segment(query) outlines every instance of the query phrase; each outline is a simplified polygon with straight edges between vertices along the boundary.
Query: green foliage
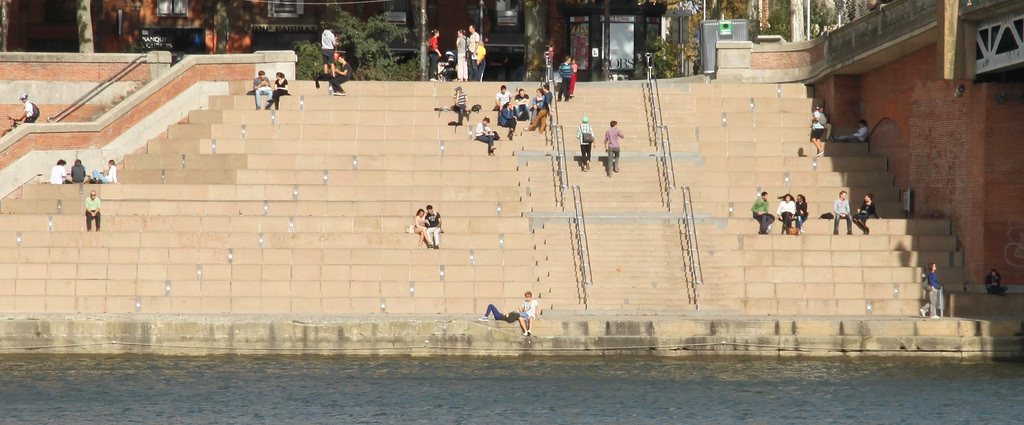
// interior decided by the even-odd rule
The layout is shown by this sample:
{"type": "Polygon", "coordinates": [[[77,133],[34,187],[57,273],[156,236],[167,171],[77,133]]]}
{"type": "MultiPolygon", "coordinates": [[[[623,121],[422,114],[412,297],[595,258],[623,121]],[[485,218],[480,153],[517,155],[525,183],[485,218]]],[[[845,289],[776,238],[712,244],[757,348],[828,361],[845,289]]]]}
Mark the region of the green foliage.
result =
{"type": "Polygon", "coordinates": [[[297,56],[296,71],[295,80],[313,80],[322,73],[321,44],[308,41],[295,41],[292,46],[297,56]]]}
{"type": "MultiPolygon", "coordinates": [[[[417,80],[419,76],[418,61],[414,60],[399,64],[388,48],[389,43],[398,40],[405,40],[409,34],[409,30],[387,22],[386,16],[382,14],[362,21],[336,6],[335,10],[337,19],[330,24],[339,38],[338,50],[343,51],[353,70],[353,80],[417,80]]],[[[298,62],[296,66],[296,79],[313,79],[322,72],[321,47],[319,43],[300,41],[292,45],[298,57],[298,62]]]]}
{"type": "Polygon", "coordinates": [[[761,26],[761,34],[766,35],[778,35],[788,40],[792,41],[790,12],[791,0],[775,0],[771,5],[768,21],[761,26]]]}
{"type": "Polygon", "coordinates": [[[337,18],[333,24],[340,41],[339,49],[346,52],[346,56],[352,63],[355,79],[366,80],[385,80],[392,79],[400,75],[399,66],[387,47],[393,41],[406,39],[409,34],[409,30],[388,22],[385,14],[370,18],[364,22],[360,20],[336,6],[337,18]]]}
{"type": "Polygon", "coordinates": [[[816,38],[827,30],[835,28],[838,17],[834,8],[827,7],[822,1],[815,0],[813,7],[812,5],[811,22],[811,39],[816,38]]]}
{"type": "Polygon", "coordinates": [[[650,37],[645,42],[645,51],[651,54],[654,67],[653,70],[655,78],[672,78],[680,76],[681,64],[681,59],[683,51],[683,47],[679,44],[671,41],[667,41],[658,37],[650,37]]]}

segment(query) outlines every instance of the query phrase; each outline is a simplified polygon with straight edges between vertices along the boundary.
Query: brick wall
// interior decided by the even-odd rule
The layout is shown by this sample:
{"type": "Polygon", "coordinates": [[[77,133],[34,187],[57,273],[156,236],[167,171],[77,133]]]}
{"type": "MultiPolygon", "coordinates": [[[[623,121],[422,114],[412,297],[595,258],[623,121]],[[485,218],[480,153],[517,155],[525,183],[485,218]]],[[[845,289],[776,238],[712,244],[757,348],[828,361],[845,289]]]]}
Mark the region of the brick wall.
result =
{"type": "Polygon", "coordinates": [[[251,78],[253,64],[202,64],[191,68],[167,84],[163,85],[153,94],[127,113],[116,119],[109,125],[98,132],[31,133],[23,137],[14,144],[0,153],[0,170],[17,159],[34,150],[99,148],[139,122],[198,81],[233,81],[251,78]]]}
{"type": "MultiPolygon", "coordinates": [[[[1018,99],[1024,92],[1024,85],[1000,84],[938,79],[936,49],[934,44],[859,76],[833,76],[816,85],[816,95],[832,107],[833,123],[851,127],[860,114],[874,131],[883,123],[887,131],[873,132],[871,138],[871,153],[889,158],[892,171],[897,177],[897,185],[908,185],[915,191],[914,206],[916,216],[941,215],[950,217],[964,255],[967,277],[970,283],[980,283],[989,268],[998,268],[1007,284],[1024,284],[1024,219],[1018,212],[1024,209],[1024,197],[1020,196],[1024,181],[1024,148],[1020,136],[1024,131],[1024,104],[1018,99]],[[1004,92],[1010,94],[1003,104],[996,104],[995,95],[1004,92]],[[962,84],[967,88],[963,96],[955,96],[956,87],[962,84]]],[[[961,282],[946,282],[958,288],[961,282]]]]}
{"type": "Polygon", "coordinates": [[[803,67],[807,67],[820,62],[824,59],[824,43],[819,43],[805,49],[780,51],[760,49],[757,44],[751,55],[751,70],[780,70],[803,67]]]}

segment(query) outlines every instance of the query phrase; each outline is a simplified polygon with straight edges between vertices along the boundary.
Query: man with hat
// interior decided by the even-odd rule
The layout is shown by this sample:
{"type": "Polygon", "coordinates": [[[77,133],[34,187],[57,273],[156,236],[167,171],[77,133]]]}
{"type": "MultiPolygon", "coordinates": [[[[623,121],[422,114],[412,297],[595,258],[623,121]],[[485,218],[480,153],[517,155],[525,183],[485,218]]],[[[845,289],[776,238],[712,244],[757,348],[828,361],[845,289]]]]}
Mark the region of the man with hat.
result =
{"type": "Polygon", "coordinates": [[[19,121],[25,123],[35,123],[39,116],[39,111],[38,107],[28,100],[28,94],[24,94],[20,97],[20,101],[24,104],[24,112],[20,117],[16,118],[10,117],[14,121],[19,121]]]}
{"type": "Polygon", "coordinates": [[[447,125],[454,126],[459,126],[463,125],[463,119],[467,109],[467,96],[463,91],[461,86],[457,86],[453,95],[454,105],[449,108],[458,114],[458,121],[452,121],[447,125]]]}
{"type": "Polygon", "coordinates": [[[822,156],[824,152],[821,142],[821,139],[825,131],[825,123],[828,121],[822,111],[822,105],[817,105],[812,115],[812,125],[811,140],[817,150],[816,156],[822,156]]]}

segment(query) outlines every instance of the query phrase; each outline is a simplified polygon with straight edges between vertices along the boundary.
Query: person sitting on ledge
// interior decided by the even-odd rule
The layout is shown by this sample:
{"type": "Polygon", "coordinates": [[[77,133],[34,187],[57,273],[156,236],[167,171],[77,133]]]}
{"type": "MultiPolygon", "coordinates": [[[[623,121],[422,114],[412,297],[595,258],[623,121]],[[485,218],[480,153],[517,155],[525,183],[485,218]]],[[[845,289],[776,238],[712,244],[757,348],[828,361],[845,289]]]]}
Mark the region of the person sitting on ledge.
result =
{"type": "Polygon", "coordinates": [[[988,294],[997,295],[1005,295],[1008,289],[1008,287],[1001,285],[1001,276],[997,270],[993,268],[986,277],[985,283],[985,287],[988,294]]]}
{"type": "Polygon", "coordinates": [[[830,142],[847,143],[862,143],[867,141],[868,129],[866,120],[861,119],[858,123],[859,127],[857,131],[852,135],[830,138],[830,142]]]}

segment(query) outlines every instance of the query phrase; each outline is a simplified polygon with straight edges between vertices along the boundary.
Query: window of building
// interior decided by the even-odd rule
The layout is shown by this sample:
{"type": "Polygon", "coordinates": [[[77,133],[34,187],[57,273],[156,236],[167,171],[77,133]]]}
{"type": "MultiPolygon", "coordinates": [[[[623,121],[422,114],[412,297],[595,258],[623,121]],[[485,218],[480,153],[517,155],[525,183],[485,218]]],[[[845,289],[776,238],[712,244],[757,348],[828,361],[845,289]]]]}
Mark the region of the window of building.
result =
{"type": "Polygon", "coordinates": [[[169,16],[180,17],[188,17],[188,0],[157,0],[157,15],[163,17],[169,16]]]}
{"type": "Polygon", "coordinates": [[[268,17],[298,17],[304,13],[304,0],[270,0],[268,3],[268,17]]]}

